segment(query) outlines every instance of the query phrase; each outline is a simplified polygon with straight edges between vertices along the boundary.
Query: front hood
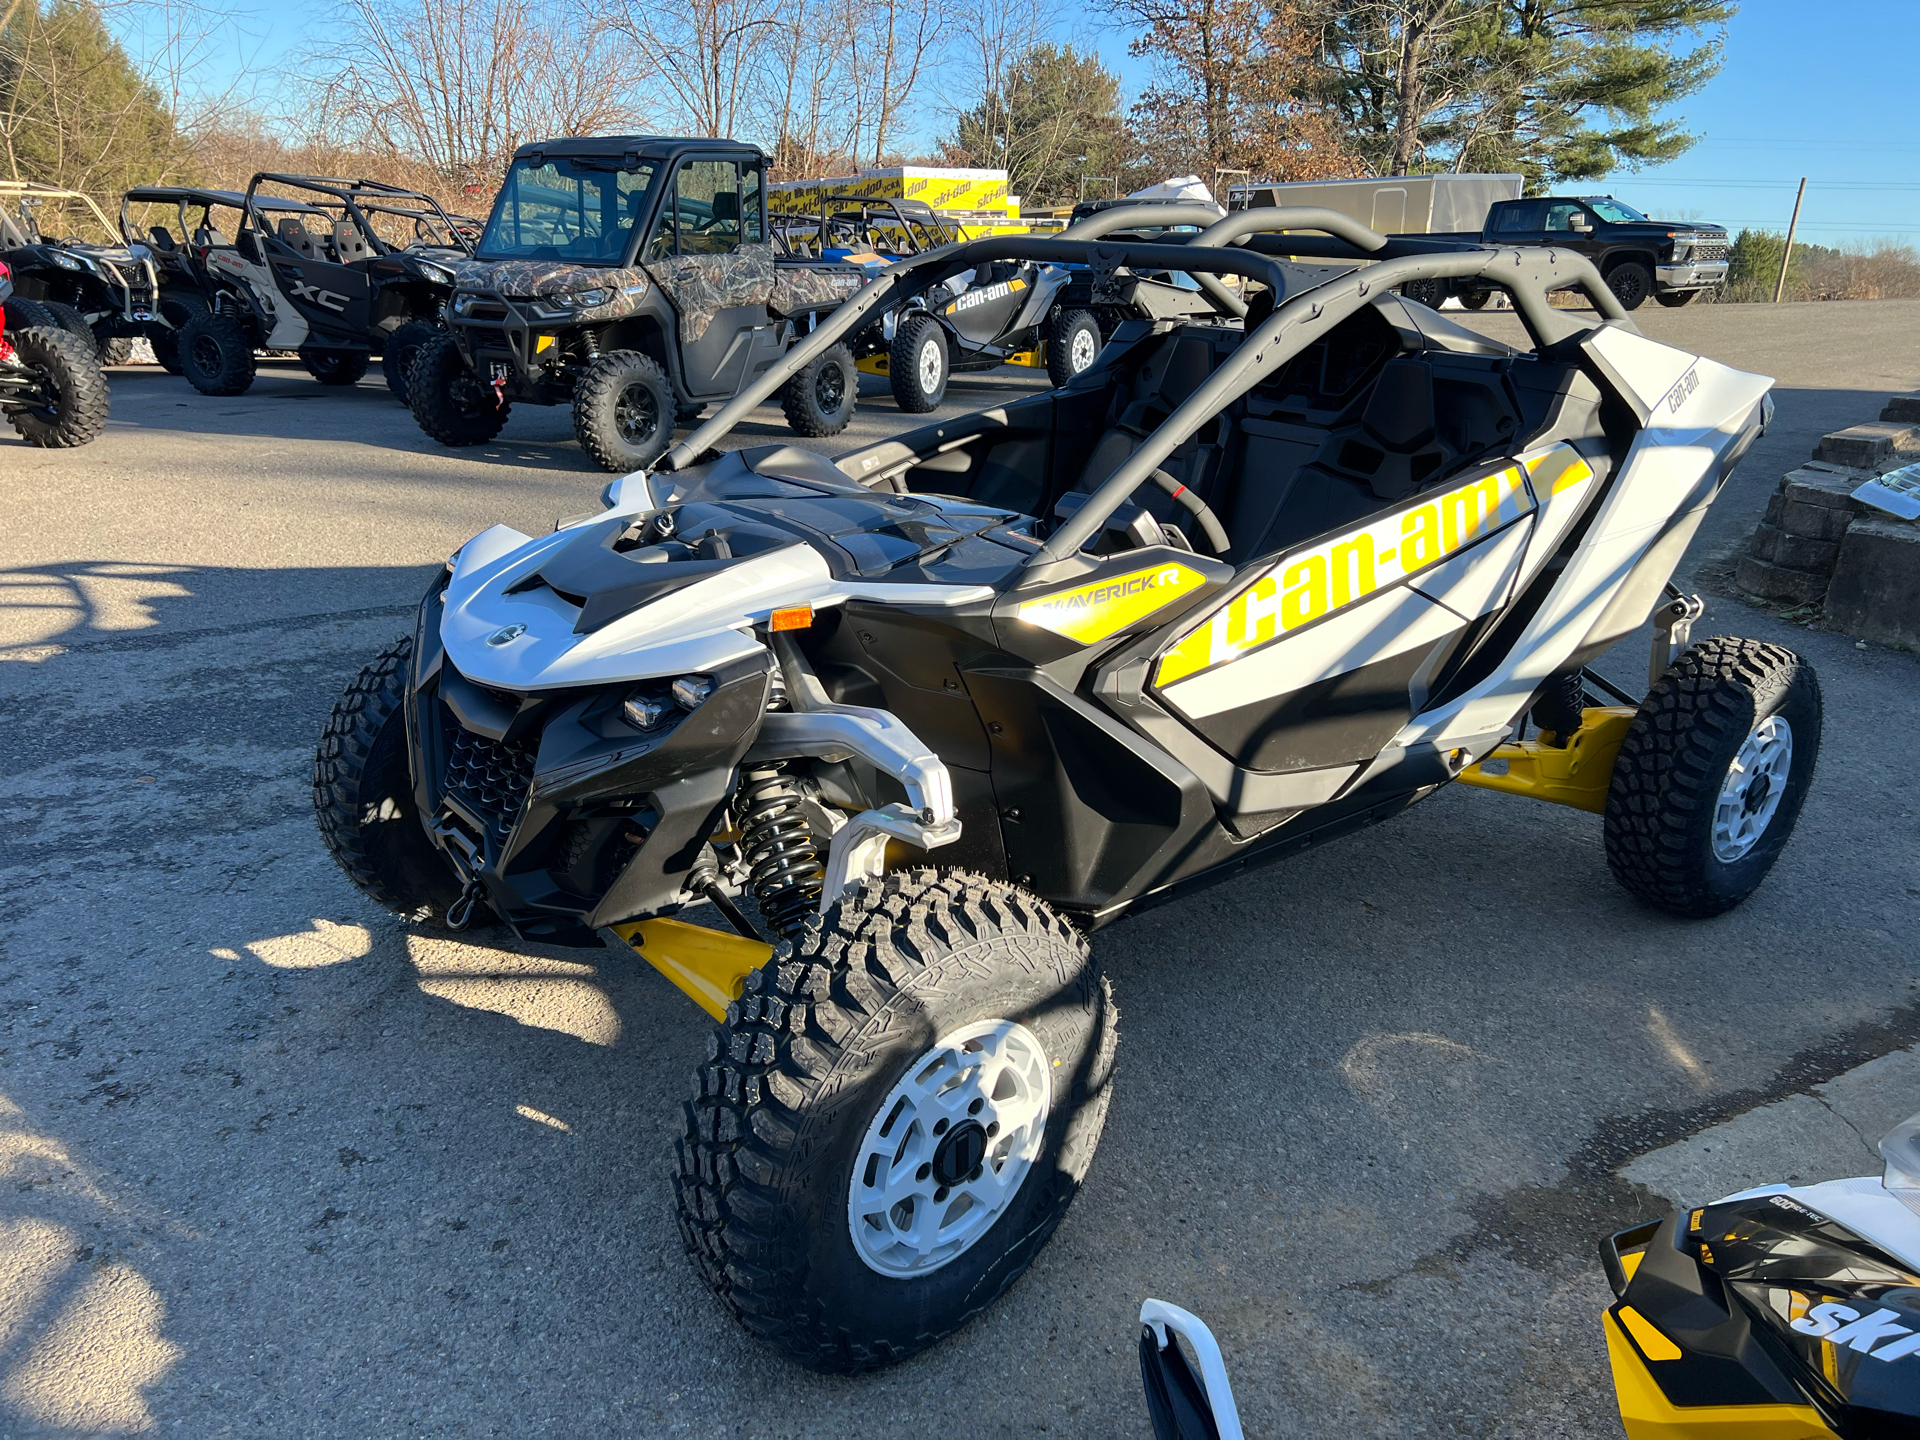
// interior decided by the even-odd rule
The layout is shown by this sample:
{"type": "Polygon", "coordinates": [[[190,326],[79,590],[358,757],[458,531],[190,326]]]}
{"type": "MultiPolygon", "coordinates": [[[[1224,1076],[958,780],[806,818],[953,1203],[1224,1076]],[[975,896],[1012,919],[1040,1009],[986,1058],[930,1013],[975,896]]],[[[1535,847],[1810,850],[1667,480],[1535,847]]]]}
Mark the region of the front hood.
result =
{"type": "Polygon", "coordinates": [[[821,457],[786,446],[765,446],[669,476],[630,477],[610,488],[619,497],[609,511],[536,540],[498,525],[462,547],[446,591],[440,637],[455,668],[479,683],[518,692],[706,672],[760,648],[752,630],[776,609],[806,605],[825,610],[852,598],[941,606],[991,601],[993,586],[1026,560],[1032,545],[992,534],[1017,517],[988,507],[879,493],[849,480],[821,457]]]}
{"type": "Polygon", "coordinates": [[[634,286],[643,295],[652,282],[642,269],[592,265],[545,260],[477,260],[462,257],[451,262],[457,289],[492,291],[504,297],[527,299],[567,294],[598,288],[623,293],[634,286]]]}

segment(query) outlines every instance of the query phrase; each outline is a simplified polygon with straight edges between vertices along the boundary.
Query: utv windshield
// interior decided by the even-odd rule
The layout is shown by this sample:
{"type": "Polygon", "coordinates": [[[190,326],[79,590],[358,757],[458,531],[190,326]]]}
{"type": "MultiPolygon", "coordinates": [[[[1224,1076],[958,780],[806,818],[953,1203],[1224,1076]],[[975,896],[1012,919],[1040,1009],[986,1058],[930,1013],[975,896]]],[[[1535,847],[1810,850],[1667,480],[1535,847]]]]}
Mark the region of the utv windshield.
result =
{"type": "Polygon", "coordinates": [[[1585,202],[1603,221],[1610,223],[1634,223],[1647,221],[1648,217],[1630,206],[1609,197],[1587,198],[1585,202]]]}
{"type": "Polygon", "coordinates": [[[529,259],[616,264],[622,259],[636,225],[644,216],[656,168],[647,162],[631,166],[613,157],[527,157],[516,158],[499,193],[476,255],[481,260],[529,259]]]}

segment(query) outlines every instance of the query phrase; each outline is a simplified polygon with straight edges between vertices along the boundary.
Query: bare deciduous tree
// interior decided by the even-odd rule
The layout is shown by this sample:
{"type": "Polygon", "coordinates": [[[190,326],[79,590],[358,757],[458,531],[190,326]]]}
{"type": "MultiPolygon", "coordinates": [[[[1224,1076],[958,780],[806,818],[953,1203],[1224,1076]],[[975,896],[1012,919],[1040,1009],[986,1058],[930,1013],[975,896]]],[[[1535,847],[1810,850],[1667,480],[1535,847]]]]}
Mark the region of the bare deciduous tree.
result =
{"type": "Polygon", "coordinates": [[[651,69],[672,95],[691,135],[731,138],[753,103],[755,89],[765,71],[762,63],[765,52],[777,42],[781,27],[776,0],[683,0],[673,5],[628,1],[610,22],[637,46],[651,69]]]}
{"type": "Polygon", "coordinates": [[[416,158],[450,181],[466,185],[494,182],[516,147],[527,140],[565,134],[589,134],[636,125],[644,118],[633,103],[646,71],[626,39],[579,0],[345,0],[342,38],[317,58],[329,63],[319,112],[329,133],[360,147],[416,158]]]}

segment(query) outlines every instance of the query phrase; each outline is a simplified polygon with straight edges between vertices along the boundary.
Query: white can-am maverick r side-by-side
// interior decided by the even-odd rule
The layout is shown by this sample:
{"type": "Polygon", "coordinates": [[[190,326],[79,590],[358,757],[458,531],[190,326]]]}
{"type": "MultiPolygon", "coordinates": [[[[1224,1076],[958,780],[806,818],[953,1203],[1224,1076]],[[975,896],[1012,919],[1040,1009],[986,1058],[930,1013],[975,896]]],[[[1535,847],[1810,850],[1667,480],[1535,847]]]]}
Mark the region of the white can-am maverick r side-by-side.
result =
{"type": "Polygon", "coordinates": [[[657,464],[608,485],[605,509],[536,539],[497,525],[462,546],[423,599],[415,626],[361,673],[337,705],[317,753],[314,800],[326,842],[357,885],[394,910],[456,927],[495,918],[529,941],[629,945],[719,1021],[686,1111],[675,1190],[696,1268],[750,1331],[802,1365],[847,1372],[895,1361],[940,1339],[1007,1290],[1051,1234],[1087,1173],[1109,1103],[1115,1012],[1085,935],[1107,921],[1394,815],[1454,779],[1603,811],[1608,859],[1628,891],[1682,916],[1724,911],[1760,884],[1795,825],[1820,743],[1818,683],[1791,652],[1745,639],[1685,640],[1699,603],[1669,590],[1669,575],[1734,464],[1766,423],[1770,382],[1639,336],[1590,264],[1558,252],[1386,239],[1336,216],[1275,210],[1174,244],[996,237],[890,266],[657,464]],[[833,460],[785,444],[715,452],[730,426],[876,311],[984,263],[1025,259],[1250,280],[1248,313],[1220,323],[1129,321],[1068,386],[918,430],[833,460]],[[1467,276],[1510,293],[1534,344],[1522,352],[1463,329],[1394,292],[1428,276],[1467,276]],[[1653,617],[1656,682],[1639,705],[1588,704],[1589,660],[1653,617]],[[1261,250],[1374,264],[1305,274],[1261,250]],[[710,899],[739,937],[671,918],[710,899]],[[1549,290],[1583,289],[1598,319],[1550,309],[1549,290]]]}

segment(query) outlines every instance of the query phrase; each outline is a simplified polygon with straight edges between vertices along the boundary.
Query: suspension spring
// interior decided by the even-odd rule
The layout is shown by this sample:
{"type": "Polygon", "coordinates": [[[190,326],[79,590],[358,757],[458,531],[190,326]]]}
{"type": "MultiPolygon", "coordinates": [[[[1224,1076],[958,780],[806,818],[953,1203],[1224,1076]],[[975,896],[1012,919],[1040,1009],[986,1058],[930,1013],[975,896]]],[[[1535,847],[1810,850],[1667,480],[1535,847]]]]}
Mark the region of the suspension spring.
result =
{"type": "Polygon", "coordinates": [[[783,939],[796,939],[807,916],[817,910],[824,874],[810,826],[802,810],[800,792],[780,766],[768,765],[743,771],[738,802],[741,850],[749,869],[749,884],[764,919],[783,939]]]}

